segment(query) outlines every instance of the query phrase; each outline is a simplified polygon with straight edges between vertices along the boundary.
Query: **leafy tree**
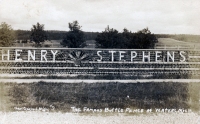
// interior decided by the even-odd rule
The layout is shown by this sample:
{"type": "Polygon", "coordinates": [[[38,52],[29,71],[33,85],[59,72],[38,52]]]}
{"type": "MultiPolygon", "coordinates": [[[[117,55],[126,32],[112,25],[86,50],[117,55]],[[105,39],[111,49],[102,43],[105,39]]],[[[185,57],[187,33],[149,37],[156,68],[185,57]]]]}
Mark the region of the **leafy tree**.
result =
{"type": "Polygon", "coordinates": [[[110,30],[109,26],[104,30],[106,31],[104,31],[98,35],[97,36],[95,40],[97,41],[96,43],[96,47],[101,48],[123,48],[124,46],[123,42],[124,40],[121,34],[119,34],[119,32],[115,29],[111,28],[110,30]]]}
{"type": "Polygon", "coordinates": [[[133,48],[142,49],[154,48],[155,44],[156,43],[158,42],[156,37],[153,33],[152,35],[150,31],[148,28],[145,28],[135,33],[134,34],[133,38],[132,39],[129,43],[129,48],[133,48]]]}
{"type": "Polygon", "coordinates": [[[62,45],[65,47],[67,46],[71,48],[75,48],[84,47],[85,45],[85,39],[83,31],[81,31],[81,27],[78,22],[79,21],[74,21],[71,23],[69,23],[69,30],[66,34],[66,35],[63,40],[61,44],[62,45]]]}
{"type": "Polygon", "coordinates": [[[45,41],[46,39],[47,41],[47,36],[45,31],[44,30],[44,25],[42,24],[36,23],[38,24],[34,25],[33,26],[31,29],[31,35],[30,36],[31,40],[33,40],[36,44],[36,46],[40,46],[40,43],[45,41]]]}
{"type": "Polygon", "coordinates": [[[1,22],[0,29],[0,46],[3,47],[8,47],[13,45],[13,42],[15,38],[15,35],[13,30],[12,27],[4,22],[2,24],[1,22]]]}

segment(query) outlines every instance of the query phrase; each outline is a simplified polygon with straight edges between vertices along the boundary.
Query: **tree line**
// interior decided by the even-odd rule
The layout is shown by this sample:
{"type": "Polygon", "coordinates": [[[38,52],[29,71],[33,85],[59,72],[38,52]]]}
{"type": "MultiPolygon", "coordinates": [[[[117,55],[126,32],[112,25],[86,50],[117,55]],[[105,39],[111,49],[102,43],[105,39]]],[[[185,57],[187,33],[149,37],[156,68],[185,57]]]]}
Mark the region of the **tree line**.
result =
{"type": "Polygon", "coordinates": [[[156,43],[158,42],[156,37],[153,33],[152,35],[150,31],[148,28],[144,28],[144,29],[134,33],[125,28],[124,29],[122,33],[118,32],[116,29],[110,28],[109,29],[109,25],[104,31],[97,36],[95,40],[97,41],[96,44],[97,47],[100,48],[115,48],[132,49],[143,49],[154,48],[155,44],[156,43]]]}
{"type": "MultiPolygon", "coordinates": [[[[47,39],[50,40],[59,40],[63,39],[65,35],[67,32],[67,31],[51,30],[45,30],[47,35],[47,39]]],[[[31,31],[29,30],[14,30],[15,35],[16,39],[16,40],[20,40],[25,41],[29,40],[30,38],[31,31]]],[[[94,40],[97,36],[99,33],[100,32],[86,32],[84,31],[85,40],[94,40]]]]}
{"type": "Polygon", "coordinates": [[[67,31],[52,31],[44,30],[44,24],[37,23],[36,25],[32,25],[32,26],[31,30],[18,30],[14,31],[11,26],[5,23],[5,22],[1,23],[0,28],[0,45],[1,47],[5,47],[12,46],[14,40],[16,40],[16,39],[25,41],[30,40],[34,42],[35,42],[36,46],[40,46],[41,43],[47,40],[58,40],[62,39],[61,45],[64,47],[76,48],[85,47],[85,41],[88,40],[95,40],[96,42],[96,47],[99,48],[110,48],[139,49],[143,49],[154,48],[154,46],[157,41],[156,35],[152,34],[150,30],[147,28],[145,28],[137,32],[132,32],[127,29],[123,29],[123,32],[120,32],[115,29],[109,27],[109,26],[105,28],[105,30],[100,33],[98,32],[84,32],[81,30],[81,26],[79,25],[78,21],[73,21],[72,23],[68,23],[68,26],[69,30],[67,31]]]}

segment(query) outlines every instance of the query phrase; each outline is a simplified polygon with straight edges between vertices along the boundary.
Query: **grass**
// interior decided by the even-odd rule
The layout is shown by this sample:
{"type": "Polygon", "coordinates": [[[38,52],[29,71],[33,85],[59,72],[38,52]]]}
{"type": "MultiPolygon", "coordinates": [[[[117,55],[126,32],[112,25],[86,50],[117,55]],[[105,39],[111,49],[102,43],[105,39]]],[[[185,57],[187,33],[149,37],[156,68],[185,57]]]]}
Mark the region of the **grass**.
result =
{"type": "Polygon", "coordinates": [[[15,107],[44,107],[48,108],[52,105],[54,106],[56,111],[69,112],[71,111],[71,107],[83,108],[84,107],[100,109],[101,108],[103,109],[107,107],[110,108],[137,108],[141,109],[160,108],[169,108],[173,109],[186,108],[184,109],[190,108],[194,110],[199,110],[199,93],[200,83],[168,83],[164,82],[156,83],[119,83],[115,82],[105,83],[90,83],[92,84],[84,83],[55,83],[40,82],[36,83],[25,84],[21,83],[19,84],[13,83],[0,83],[1,89],[5,89],[1,92],[1,105],[0,110],[13,111],[15,107]],[[5,104],[2,104],[3,100],[5,104]]]}

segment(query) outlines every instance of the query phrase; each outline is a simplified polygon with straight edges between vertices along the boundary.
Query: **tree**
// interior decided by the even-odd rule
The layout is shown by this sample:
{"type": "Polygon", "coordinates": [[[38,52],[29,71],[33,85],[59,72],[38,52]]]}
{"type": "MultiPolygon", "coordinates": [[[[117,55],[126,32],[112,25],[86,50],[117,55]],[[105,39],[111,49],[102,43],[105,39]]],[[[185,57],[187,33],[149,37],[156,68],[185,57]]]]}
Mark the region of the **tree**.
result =
{"type": "Polygon", "coordinates": [[[104,31],[98,35],[97,36],[95,40],[97,41],[96,43],[96,47],[99,48],[124,48],[124,40],[121,34],[119,34],[119,32],[115,29],[111,28],[110,30],[109,26],[104,30],[106,31],[104,31]]]}
{"type": "Polygon", "coordinates": [[[12,27],[4,22],[2,24],[1,22],[0,29],[0,46],[3,47],[8,47],[13,45],[13,42],[15,38],[15,35],[13,30],[12,27]]]}
{"type": "Polygon", "coordinates": [[[44,25],[42,24],[36,23],[38,24],[34,25],[33,26],[31,29],[31,35],[30,36],[31,40],[33,40],[36,44],[36,46],[40,46],[40,43],[45,41],[46,39],[47,41],[47,36],[45,31],[44,30],[44,25]]]}
{"type": "Polygon", "coordinates": [[[62,45],[65,47],[67,46],[71,48],[75,48],[84,47],[85,45],[85,39],[83,31],[81,31],[81,27],[78,22],[79,21],[74,21],[71,23],[69,23],[69,30],[66,34],[61,44],[62,45]]]}
{"type": "Polygon", "coordinates": [[[124,37],[124,43],[123,43],[126,49],[127,48],[135,48],[133,47],[132,47],[130,43],[133,39],[133,33],[127,29],[125,28],[124,27],[122,34],[123,39],[124,37]]]}
{"type": "Polygon", "coordinates": [[[130,41],[130,46],[134,47],[138,49],[145,49],[154,48],[156,42],[157,43],[158,41],[155,35],[153,34],[151,34],[150,30],[147,28],[145,28],[139,31],[134,34],[134,37],[132,41],[130,41]]]}

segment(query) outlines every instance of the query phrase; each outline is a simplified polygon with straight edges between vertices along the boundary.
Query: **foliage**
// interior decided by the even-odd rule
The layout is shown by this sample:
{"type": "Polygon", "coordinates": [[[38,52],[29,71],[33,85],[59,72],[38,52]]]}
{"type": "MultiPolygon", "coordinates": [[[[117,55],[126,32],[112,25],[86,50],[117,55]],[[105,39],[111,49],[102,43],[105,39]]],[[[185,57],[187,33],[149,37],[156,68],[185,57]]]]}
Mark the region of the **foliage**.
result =
{"type": "Polygon", "coordinates": [[[84,34],[81,30],[81,26],[79,25],[78,21],[74,21],[71,23],[69,23],[69,29],[70,29],[66,34],[66,35],[63,40],[64,41],[60,44],[63,45],[65,47],[67,46],[71,48],[76,48],[85,46],[84,42],[85,42],[84,34]]]}
{"type": "Polygon", "coordinates": [[[31,40],[32,40],[37,44],[35,45],[40,45],[40,43],[45,41],[46,39],[47,41],[47,36],[45,31],[44,30],[44,25],[42,24],[36,23],[38,24],[34,25],[33,26],[31,29],[31,35],[30,36],[31,40]]]}
{"type": "Polygon", "coordinates": [[[99,33],[100,32],[84,32],[85,40],[95,40],[95,39],[99,33]]]}
{"type": "Polygon", "coordinates": [[[127,48],[131,49],[132,48],[143,49],[154,48],[155,44],[156,43],[158,42],[156,37],[153,33],[152,35],[150,31],[148,28],[146,28],[142,30],[132,34],[132,36],[130,35],[131,38],[128,41],[127,48]]]}
{"type": "Polygon", "coordinates": [[[116,30],[112,28],[111,30],[108,26],[103,32],[98,35],[96,39],[97,43],[97,47],[100,48],[126,48],[130,49],[134,48],[137,49],[141,49],[154,48],[154,46],[157,41],[157,39],[154,34],[151,34],[150,30],[147,28],[144,29],[135,33],[133,33],[130,31],[126,29],[124,29],[122,33],[120,33],[116,30]]]}
{"type": "Polygon", "coordinates": [[[122,48],[124,47],[123,40],[124,42],[122,35],[120,34],[119,33],[117,30],[112,28],[110,30],[109,26],[104,30],[106,31],[104,31],[98,35],[97,36],[95,40],[97,41],[96,44],[97,47],[100,48],[122,48]]]}
{"type": "Polygon", "coordinates": [[[55,30],[57,31],[53,30],[48,30],[47,32],[46,30],[47,37],[48,35],[48,40],[59,40],[63,39],[66,33],[66,31],[59,31],[55,30]]]}
{"type": "Polygon", "coordinates": [[[7,47],[12,46],[13,42],[15,38],[15,35],[13,30],[12,27],[4,22],[2,24],[1,22],[0,29],[0,46],[3,47],[7,47]]]}
{"type": "Polygon", "coordinates": [[[31,31],[29,30],[15,30],[16,38],[16,40],[21,40],[26,41],[30,39],[31,31]]]}
{"type": "MultiPolygon", "coordinates": [[[[67,32],[67,31],[51,30],[46,30],[46,33],[48,40],[60,40],[64,38],[67,32]]],[[[30,39],[31,31],[29,30],[16,30],[14,31],[16,35],[16,39],[19,40],[26,40],[30,39]]],[[[85,37],[85,40],[94,40],[96,38],[99,33],[97,32],[83,32],[85,37]]]]}

